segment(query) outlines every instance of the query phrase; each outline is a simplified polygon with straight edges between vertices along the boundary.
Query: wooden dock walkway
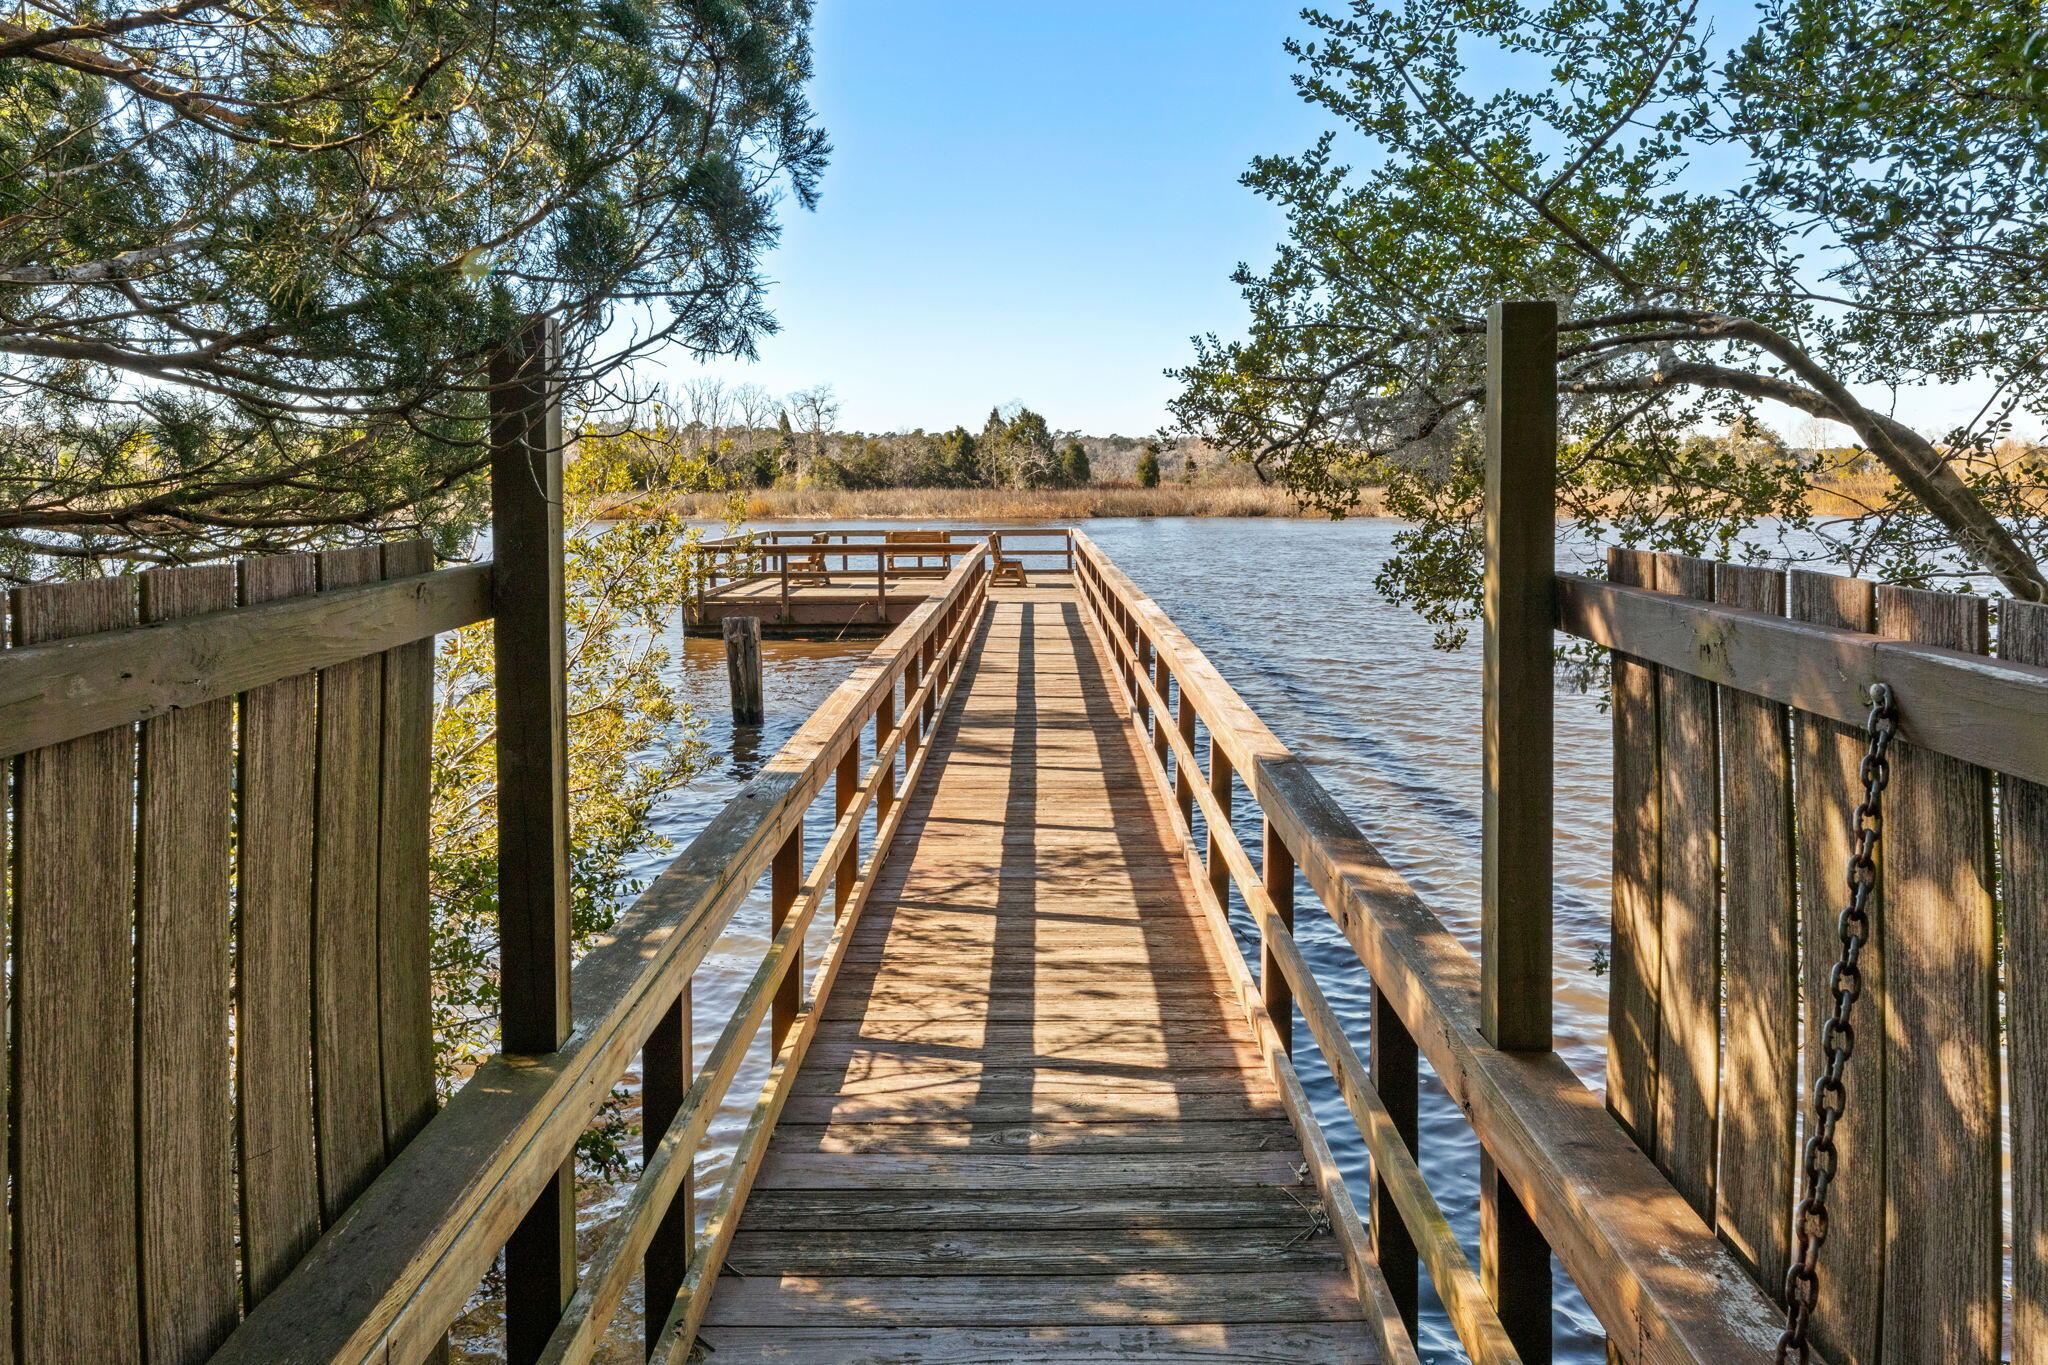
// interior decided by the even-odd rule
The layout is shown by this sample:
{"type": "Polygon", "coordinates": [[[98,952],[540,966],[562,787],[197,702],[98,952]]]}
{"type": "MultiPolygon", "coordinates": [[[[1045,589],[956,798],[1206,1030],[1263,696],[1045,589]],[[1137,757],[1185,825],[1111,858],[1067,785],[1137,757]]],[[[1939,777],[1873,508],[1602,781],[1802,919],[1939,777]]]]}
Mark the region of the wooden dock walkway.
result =
{"type": "Polygon", "coordinates": [[[1118,1360],[1369,1361],[1377,1356],[1335,1240],[1318,1228],[1319,1198],[1226,968],[1171,839],[1170,811],[1145,775],[1103,643],[1068,586],[998,589],[960,688],[861,921],[750,1198],[700,1335],[719,1362],[897,1363],[1118,1360]]]}
{"type": "Polygon", "coordinates": [[[1417,1362],[1416,1332],[1450,1330],[1473,1365],[1550,1361],[1560,1266],[1618,1362],[1723,1365],[1775,1356],[1802,1179],[1796,1112],[1820,1071],[1844,883],[1871,748],[1887,756],[1877,962],[1862,982],[1826,1247],[1809,1325],[1823,1356],[1874,1362],[2048,1360],[2048,990],[2048,604],[2002,601],[1982,597],[1614,548],[1605,579],[1555,566],[1554,304],[1496,309],[1488,349],[1486,781],[1476,953],[1398,874],[1316,775],[1128,573],[1082,531],[809,527],[699,546],[683,574],[686,610],[708,625],[727,595],[773,578],[775,623],[803,629],[794,594],[861,583],[903,618],[593,944],[572,935],[573,882],[559,387],[540,381],[548,328],[523,340],[491,402],[494,562],[431,570],[425,544],[399,543],[18,588],[0,644],[0,757],[14,760],[6,833],[8,1084],[0,1125],[13,1172],[0,1286],[0,1365],[139,1360],[181,1365],[398,1365],[438,1358],[487,1277],[502,1287],[507,1365],[769,1361],[890,1365],[1079,1361],[1417,1362]],[[460,791],[496,811],[498,1051],[439,1105],[433,1081],[434,639],[484,629],[499,670],[487,764],[460,791]],[[1553,941],[1552,707],[1558,631],[1614,652],[1614,887],[1607,1087],[1591,1090],[1553,1046],[1551,997],[1584,941],[1553,941]],[[577,1146],[637,1068],[643,1113],[640,1170],[596,1228],[577,1206],[577,1146]],[[1337,1009],[1296,936],[1297,918],[1371,977],[1370,1012],[1337,1009]],[[765,881],[772,936],[737,994],[720,946],[765,881]],[[1481,1251],[1472,1258],[1418,1158],[1478,1172],[1453,1183],[1481,1251]],[[715,1190],[694,1183],[713,1125],[752,1103],[715,1190]],[[692,1036],[712,970],[725,1017],[707,1048],[692,1036]],[[1290,1058],[1311,1042],[1329,1080],[1312,1105],[1290,1058]],[[1425,1062],[1438,1116],[1459,1115],[1472,1144],[1421,1122],[1425,1062]]]}

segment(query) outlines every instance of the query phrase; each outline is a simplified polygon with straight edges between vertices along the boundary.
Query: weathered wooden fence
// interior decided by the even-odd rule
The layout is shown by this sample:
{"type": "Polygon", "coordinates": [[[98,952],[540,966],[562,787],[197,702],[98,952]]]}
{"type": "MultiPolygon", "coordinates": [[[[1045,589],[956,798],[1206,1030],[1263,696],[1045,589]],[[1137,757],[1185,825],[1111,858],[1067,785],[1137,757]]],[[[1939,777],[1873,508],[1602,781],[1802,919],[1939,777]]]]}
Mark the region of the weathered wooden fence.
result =
{"type": "Polygon", "coordinates": [[[426,888],[433,636],[489,614],[488,570],[431,573],[427,546],[411,542],[19,589],[11,595],[7,649],[0,651],[0,752],[14,760],[9,827],[11,1064],[6,1133],[12,1165],[12,1324],[0,1337],[0,1353],[24,1360],[203,1361],[431,1117],[435,1108],[426,888]]]}
{"type": "Polygon", "coordinates": [[[1615,550],[1607,582],[1560,579],[1561,628],[1614,649],[1615,819],[1609,1104],[1636,1140],[1774,1296],[1781,1299],[1792,1239],[1799,1138],[1809,1129],[1821,1023],[1828,1013],[1864,752],[1868,685],[1888,683],[1898,708],[1871,920],[1821,1265],[1814,1337],[1829,1359],[1864,1362],[2041,1360],[2048,1357],[2048,1224],[2045,1220],[2048,1000],[2036,978],[2048,956],[2048,803],[2048,605],[1997,602],[1997,657],[1989,656],[1992,603],[1981,597],[1615,550]],[[2009,1220],[2013,1292],[2003,1287],[2009,1220]]]}

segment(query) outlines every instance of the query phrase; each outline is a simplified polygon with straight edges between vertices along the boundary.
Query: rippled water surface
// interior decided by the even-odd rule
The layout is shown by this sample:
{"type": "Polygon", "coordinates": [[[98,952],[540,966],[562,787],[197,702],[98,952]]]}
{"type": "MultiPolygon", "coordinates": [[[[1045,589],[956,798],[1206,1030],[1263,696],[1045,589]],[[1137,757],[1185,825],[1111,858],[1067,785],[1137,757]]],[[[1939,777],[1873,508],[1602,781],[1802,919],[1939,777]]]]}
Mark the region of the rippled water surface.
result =
{"type": "MultiPolygon", "coordinates": [[[[1432,649],[1432,630],[1411,612],[1389,605],[1371,587],[1399,526],[1385,521],[1158,519],[1090,522],[1083,527],[1166,610],[1284,740],[1315,765],[1321,780],[1422,896],[1476,950],[1480,855],[1480,663],[1477,644],[1452,655],[1432,649]]],[[[1605,983],[1591,968],[1607,937],[1609,733],[1598,698],[1561,685],[1557,704],[1556,1005],[1560,1052],[1589,1084],[1599,1085],[1605,1020],[1605,983]]],[[[662,814],[662,829],[679,849],[854,667],[872,643],[763,642],[768,725],[736,736],[726,713],[722,649],[718,640],[685,640],[676,632],[676,684],[703,721],[708,767],[662,814]]],[[[1477,1144],[1453,1105],[1426,1077],[1421,1138],[1423,1171],[1468,1243],[1476,1239],[1477,1144]]],[[[709,1048],[767,944],[765,890],[759,887],[697,979],[695,1006],[699,1054],[709,1048]]],[[[1370,989],[1353,955],[1304,887],[1299,938],[1363,1052],[1370,989]]],[[[1365,1152],[1305,1030],[1299,1029],[1302,1073],[1340,1160],[1358,1182],[1365,1152]]],[[[759,1044],[698,1168],[706,1186],[716,1183],[766,1068],[759,1044]]],[[[1558,1360],[1590,1363],[1604,1359],[1595,1322],[1560,1275],[1557,1324],[1558,1360]]],[[[1422,1345],[1429,1360],[1462,1359],[1441,1313],[1426,1303],[1422,1345]]],[[[617,1208],[617,1196],[586,1200],[584,1221],[592,1230],[617,1208]]],[[[813,808],[812,846],[830,829],[828,801],[813,808]]],[[[1256,816],[1238,802],[1247,838],[1256,835],[1256,816]]],[[[649,853],[645,870],[657,870],[672,854],[649,853]]]]}

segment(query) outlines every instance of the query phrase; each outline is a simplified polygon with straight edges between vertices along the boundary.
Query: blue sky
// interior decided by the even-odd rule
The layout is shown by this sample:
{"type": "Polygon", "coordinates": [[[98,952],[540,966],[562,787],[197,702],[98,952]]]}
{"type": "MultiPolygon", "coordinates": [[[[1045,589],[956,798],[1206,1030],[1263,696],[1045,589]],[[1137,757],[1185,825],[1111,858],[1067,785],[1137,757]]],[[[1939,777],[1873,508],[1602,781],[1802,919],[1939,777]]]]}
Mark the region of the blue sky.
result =
{"type": "MultiPolygon", "coordinates": [[[[759,363],[709,366],[708,372],[782,393],[826,382],[836,388],[843,426],[870,430],[979,424],[993,404],[1029,402],[1056,427],[1142,435],[1161,424],[1173,386],[1161,371],[1188,358],[1191,333],[1240,331],[1243,309],[1228,275],[1240,259],[1264,263],[1284,232],[1278,214],[1235,182],[1253,155],[1305,148],[1324,122],[1294,95],[1282,39],[1299,29],[1298,4],[1251,0],[1044,0],[1028,5],[952,0],[821,0],[817,21],[814,102],[836,148],[817,213],[787,212],[783,244],[767,261],[781,333],[763,342],[759,363]]],[[[680,357],[664,368],[671,383],[708,370],[680,357]]]]}
{"type": "MultiPolygon", "coordinates": [[[[1254,155],[1302,150],[1330,121],[1296,97],[1282,40],[1303,30],[1297,0],[1047,0],[1028,5],[974,0],[819,0],[813,101],[836,148],[817,213],[786,209],[783,244],[765,262],[782,331],[762,342],[759,362],[700,365],[676,353],[656,376],[673,383],[708,374],[782,394],[826,383],[837,392],[842,429],[978,428],[991,406],[1021,401],[1041,410],[1055,428],[1142,436],[1161,425],[1174,385],[1162,371],[1188,360],[1191,333],[1241,334],[1245,312],[1229,274],[1240,260],[1264,266],[1285,230],[1280,214],[1236,182],[1254,155]]],[[[1929,431],[1968,419],[1982,399],[1975,386],[1898,395],[1897,415],[1929,431]]],[[[1745,32],[1753,12],[1747,0],[1707,0],[1723,36],[1745,32]]],[[[1764,415],[1797,443],[1815,435],[1807,418],[1773,407],[1764,415]]]]}

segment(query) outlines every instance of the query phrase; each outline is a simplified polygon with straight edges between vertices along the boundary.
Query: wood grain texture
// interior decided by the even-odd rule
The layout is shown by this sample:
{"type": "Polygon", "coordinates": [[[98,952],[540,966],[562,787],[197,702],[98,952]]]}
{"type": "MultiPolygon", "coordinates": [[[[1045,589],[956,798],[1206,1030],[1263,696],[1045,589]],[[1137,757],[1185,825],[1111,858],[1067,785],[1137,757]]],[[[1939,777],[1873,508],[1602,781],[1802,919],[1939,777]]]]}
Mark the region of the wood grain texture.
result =
{"type": "MultiPolygon", "coordinates": [[[[1660,972],[1655,1157],[1694,1210],[1711,1221],[1714,1212],[1720,1053],[1720,823],[1716,689],[1704,680],[1666,668],[1658,674],[1660,741],[1660,972]]],[[[1687,599],[1712,600],[1714,566],[1708,561],[1663,554],[1657,560],[1657,588],[1687,599]]]]}
{"type": "Polygon", "coordinates": [[[904,656],[980,586],[979,565],[964,565],[935,599],[924,603],[812,714],[743,793],[718,813],[576,966],[577,1027],[563,1047],[541,1056],[503,1055],[488,1060],[408,1148],[403,1170],[375,1183],[351,1216],[330,1231],[290,1277],[253,1310],[215,1358],[222,1365],[305,1365],[385,1351],[400,1359],[426,1354],[461,1310],[524,1211],[539,1196],[677,993],[714,945],[790,826],[821,792],[875,698],[904,656]]]}
{"type": "MultiPolygon", "coordinates": [[[[1888,1063],[1884,1106],[1886,1206],[1882,1358],[1888,1361],[1999,1361],[2002,1255],[1996,923],[1992,891],[1990,779],[1987,771],[1901,742],[1895,745],[1882,852],[1888,1037],[1898,1042],[1888,1063]]],[[[1976,653],[1987,648],[1988,606],[1981,597],[1880,586],[1877,595],[1878,633],[1976,653]]]]}
{"type": "MultiPolygon", "coordinates": [[[[1780,1294],[1789,1262],[1798,1080],[1799,1027],[1796,881],[1794,863],[1789,715],[1783,706],[1724,687],[1719,691],[1723,781],[1724,987],[1722,1004],[1725,1054],[1716,1224],[1725,1239],[1751,1264],[1766,1291],[1780,1294]]],[[[1717,602],[1781,616],[1786,602],[1783,573],[1722,563],[1714,575],[1717,602]]]]}
{"type": "MultiPolygon", "coordinates": [[[[314,1128],[312,1055],[314,764],[317,742],[317,679],[303,673],[242,694],[239,707],[236,942],[237,1141],[244,1289],[252,1306],[274,1289],[317,1238],[322,1223],[314,1128]]],[[[318,587],[316,559],[306,555],[254,559],[241,564],[241,600],[250,605],[312,594],[318,587]]]]}
{"type": "Polygon", "coordinates": [[[1138,745],[1185,737],[1167,711],[1155,707],[1160,735],[1137,735],[1123,722],[1109,658],[1087,631],[1071,589],[1001,589],[954,706],[928,735],[929,759],[861,920],[738,1227],[729,1276],[714,1291],[702,1337],[723,1355],[735,1326],[831,1324],[838,1360],[890,1348],[906,1328],[1098,1326],[1096,1299],[1144,1321],[1316,1323],[1359,1316],[1331,1239],[1300,1236],[1319,1197],[1296,1173],[1302,1151],[1228,988],[1219,949],[1192,908],[1193,876],[1168,840],[1174,794],[1145,781],[1138,745]],[[844,1294],[856,1282],[876,1289],[872,1314],[844,1294]]]}
{"type": "Polygon", "coordinates": [[[1378,1358],[1362,1322],[1320,1324],[1168,1324],[1002,1328],[904,1328],[881,1336],[866,1328],[719,1328],[702,1335],[719,1360],[729,1362],[775,1362],[779,1365],[1100,1365],[1104,1362],[1146,1362],[1150,1365],[1213,1365],[1216,1361],[1245,1365],[1363,1365],[1378,1358]]]}
{"type": "MultiPolygon", "coordinates": [[[[383,1165],[386,1147],[378,1002],[379,807],[381,796],[383,660],[373,656],[336,665],[320,672],[313,877],[314,1097],[323,1220],[331,1226],[383,1165]]],[[[376,580],[383,570],[379,546],[324,552],[318,558],[321,587],[326,591],[376,580]]]]}
{"type": "MultiPolygon", "coordinates": [[[[238,1321],[240,1304],[234,1233],[234,1153],[230,1048],[231,965],[230,820],[234,801],[233,704],[220,699],[143,722],[138,749],[138,840],[135,986],[138,1030],[138,1170],[144,1346],[150,1361],[181,1365],[207,1358],[238,1321]]],[[[232,566],[154,570],[139,577],[141,617],[147,623],[234,607],[238,590],[232,566]]]]}
{"type": "Polygon", "coordinates": [[[487,564],[462,566],[400,582],[370,584],[319,599],[275,601],[272,605],[44,643],[21,651],[0,679],[0,758],[215,700],[489,618],[492,568],[487,564]]]}
{"type": "MultiPolygon", "coordinates": [[[[1837,1129],[1840,1168],[1830,1194],[1830,1229],[1812,1328],[1813,1339],[1830,1358],[1858,1364],[1876,1360],[1883,1279],[1884,1097],[1890,1045],[1882,1041],[1858,1048],[1847,1078],[1849,1102],[1837,1129]]],[[[1795,803],[1798,828],[1797,865],[1802,923],[1801,992],[1805,1002],[1800,1095],[1802,1108],[1811,1123],[1811,1093],[1819,1062],[1820,1022],[1833,1007],[1827,981],[1840,950],[1838,918],[1846,902],[1846,866],[1851,850],[1851,812],[1861,796],[1859,765],[1866,746],[1860,728],[1801,711],[1795,713],[1795,803]]],[[[1863,580],[1795,570],[1788,578],[1788,617],[1865,633],[1875,627],[1874,588],[1863,580]]],[[[1886,1039],[1883,882],[1872,899],[1875,934],[1860,956],[1865,986],[1853,1020],[1859,1039],[1886,1039]]]]}
{"type": "MultiPolygon", "coordinates": [[[[429,874],[434,658],[434,641],[429,637],[384,652],[377,868],[378,1002],[384,1130],[388,1160],[423,1127],[435,1111],[435,1058],[431,1003],[429,874]]],[[[432,566],[432,549],[423,541],[406,541],[383,546],[382,575],[388,580],[425,572],[432,566]]]]}
{"type": "MultiPolygon", "coordinates": [[[[2011,1229],[2013,1296],[2010,1357],[2014,1362],[2048,1362],[2048,787],[2008,777],[2002,787],[2002,847],[2007,977],[2005,995],[2009,1030],[2011,1229]]],[[[2025,663],[2048,664],[2048,605],[2004,600],[1999,605],[1998,648],[2002,657],[2025,663]]]]}
{"type": "MultiPolygon", "coordinates": [[[[1657,669],[1618,651],[1612,658],[1613,770],[1612,898],[1609,993],[1608,1106],[1645,1151],[1655,1154],[1659,997],[1661,978],[1661,846],[1657,669]]],[[[1617,548],[1608,551],[1610,581],[1641,587],[1654,587],[1655,561],[1651,553],[1617,548]]]]}
{"type": "MultiPolygon", "coordinates": [[[[23,754],[15,773],[13,940],[13,1182],[15,1299],[19,1350],[23,1361],[139,1359],[138,1204],[134,1159],[137,1139],[134,1015],[135,731],[125,726],[23,754]]],[[[12,598],[14,641],[24,645],[131,626],[135,612],[133,580],[113,578],[19,589],[12,598]]]]}
{"type": "Polygon", "coordinates": [[[1737,687],[1845,724],[1862,725],[1868,684],[1877,677],[1890,681],[1902,704],[1901,736],[1927,749],[2001,772],[2048,783],[2048,732],[2036,723],[2048,701],[2048,669],[1935,646],[1905,642],[1710,604],[1691,602],[1564,573],[1557,578],[1559,630],[1603,645],[1628,649],[1644,660],[1719,684],[1737,687]]]}

